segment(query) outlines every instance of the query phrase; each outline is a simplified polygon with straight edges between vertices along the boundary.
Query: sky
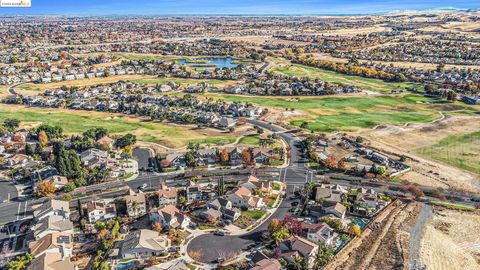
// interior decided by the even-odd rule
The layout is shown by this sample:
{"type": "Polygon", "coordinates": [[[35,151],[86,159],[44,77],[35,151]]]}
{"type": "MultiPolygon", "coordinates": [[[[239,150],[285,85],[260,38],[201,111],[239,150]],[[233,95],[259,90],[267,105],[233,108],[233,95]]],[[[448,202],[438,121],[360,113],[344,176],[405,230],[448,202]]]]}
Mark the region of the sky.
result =
{"type": "Polygon", "coordinates": [[[0,15],[16,14],[21,15],[138,15],[221,15],[225,14],[238,15],[334,15],[357,14],[373,14],[407,10],[420,10],[438,8],[480,8],[480,0],[349,0],[228,0],[100,0],[31,0],[31,8],[0,8],[0,15]]]}

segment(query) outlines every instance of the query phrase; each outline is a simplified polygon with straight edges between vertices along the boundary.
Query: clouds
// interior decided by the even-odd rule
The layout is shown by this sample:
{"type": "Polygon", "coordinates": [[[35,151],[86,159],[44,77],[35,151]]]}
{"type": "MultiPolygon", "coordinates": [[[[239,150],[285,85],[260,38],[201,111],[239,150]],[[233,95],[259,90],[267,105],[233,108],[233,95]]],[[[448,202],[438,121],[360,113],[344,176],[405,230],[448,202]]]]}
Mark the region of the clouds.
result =
{"type": "Polygon", "coordinates": [[[355,14],[378,13],[400,10],[424,9],[444,7],[469,8],[476,8],[480,6],[477,0],[460,0],[456,1],[446,0],[394,0],[276,0],[245,0],[241,1],[233,0],[155,0],[105,0],[101,1],[95,0],[32,0],[32,8],[0,8],[0,14],[21,14],[84,15],[127,15],[131,14],[138,15],[194,15],[209,14],[213,15],[228,14],[263,15],[273,14],[300,15],[323,14],[355,14]]]}

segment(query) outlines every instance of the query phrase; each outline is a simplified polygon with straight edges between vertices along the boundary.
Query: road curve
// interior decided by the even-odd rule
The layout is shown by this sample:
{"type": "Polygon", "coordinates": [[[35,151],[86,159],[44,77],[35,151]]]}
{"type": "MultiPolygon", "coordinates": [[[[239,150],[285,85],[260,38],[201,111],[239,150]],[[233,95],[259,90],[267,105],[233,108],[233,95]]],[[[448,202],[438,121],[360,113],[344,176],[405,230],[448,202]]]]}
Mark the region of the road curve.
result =
{"type": "MultiPolygon", "coordinates": [[[[262,231],[266,230],[271,220],[275,218],[282,219],[287,215],[291,205],[291,200],[289,195],[293,189],[293,185],[288,185],[286,192],[287,196],[282,202],[276,211],[265,221],[253,231],[243,235],[237,236],[217,236],[211,233],[201,235],[191,240],[187,247],[187,251],[200,251],[200,256],[199,260],[204,263],[214,263],[220,257],[229,257],[246,250],[248,246],[260,239],[262,231]]],[[[278,132],[278,135],[291,147],[291,156],[289,162],[288,167],[284,169],[282,175],[282,169],[280,172],[279,180],[287,182],[299,179],[305,179],[305,170],[303,166],[298,163],[301,162],[301,155],[300,148],[296,140],[294,135],[287,132],[281,127],[257,120],[248,120],[249,123],[269,130],[273,132],[278,132]]]]}

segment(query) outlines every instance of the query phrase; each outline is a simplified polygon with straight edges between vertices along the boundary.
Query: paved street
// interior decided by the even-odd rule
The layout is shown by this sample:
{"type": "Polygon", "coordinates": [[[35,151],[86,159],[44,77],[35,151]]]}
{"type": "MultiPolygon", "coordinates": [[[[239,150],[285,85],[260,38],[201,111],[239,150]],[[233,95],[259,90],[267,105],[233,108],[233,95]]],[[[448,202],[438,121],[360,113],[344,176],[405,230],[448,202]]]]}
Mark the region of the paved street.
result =
{"type": "MultiPolygon", "coordinates": [[[[287,192],[287,196],[275,212],[264,222],[252,232],[241,236],[217,236],[212,233],[202,235],[191,240],[188,245],[187,251],[200,251],[201,257],[201,261],[205,263],[214,263],[219,257],[230,257],[238,254],[246,250],[248,246],[256,241],[260,240],[261,232],[267,229],[272,219],[283,219],[288,213],[288,211],[291,207],[290,194],[293,190],[293,185],[288,185],[287,192]]],[[[291,156],[288,167],[280,169],[278,181],[289,183],[289,181],[299,182],[303,180],[303,184],[307,177],[305,173],[304,162],[301,157],[300,146],[292,134],[283,132],[282,128],[259,121],[253,120],[249,120],[250,123],[275,132],[280,132],[279,135],[291,148],[291,156]]]]}
{"type": "Polygon", "coordinates": [[[0,181],[0,203],[3,203],[9,201],[16,200],[18,196],[17,188],[15,186],[12,182],[8,181],[0,181]]]}

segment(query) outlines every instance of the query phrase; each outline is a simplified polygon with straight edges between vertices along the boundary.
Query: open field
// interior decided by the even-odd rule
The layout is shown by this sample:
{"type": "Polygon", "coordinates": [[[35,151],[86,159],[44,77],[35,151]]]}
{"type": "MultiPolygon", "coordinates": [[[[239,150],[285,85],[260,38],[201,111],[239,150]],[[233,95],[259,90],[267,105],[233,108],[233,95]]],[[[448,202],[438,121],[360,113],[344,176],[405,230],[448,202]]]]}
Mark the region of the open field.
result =
{"type": "Polygon", "coordinates": [[[407,163],[412,167],[412,171],[405,174],[400,178],[418,184],[427,185],[444,188],[454,188],[463,190],[480,191],[480,179],[479,175],[464,170],[466,165],[475,167],[479,165],[468,162],[462,164],[462,160],[467,158],[473,161],[478,160],[477,155],[463,156],[464,153],[474,153],[477,146],[473,144],[465,148],[448,149],[446,144],[440,145],[442,141],[451,137],[455,138],[454,142],[449,146],[458,147],[458,145],[466,144],[464,140],[458,139],[480,131],[480,116],[476,115],[459,115],[452,113],[448,113],[444,118],[434,122],[428,123],[412,123],[404,126],[394,125],[382,125],[373,130],[364,130],[355,134],[367,138],[371,145],[388,152],[403,154],[411,158],[407,163]],[[442,152],[432,152],[432,155],[423,155],[418,152],[422,149],[435,149],[442,152]],[[440,159],[445,152],[450,152],[449,160],[443,161],[440,159]],[[434,159],[438,156],[439,159],[434,159]],[[461,150],[465,151],[463,154],[461,150]]]}
{"type": "Polygon", "coordinates": [[[270,60],[274,63],[274,67],[271,71],[284,75],[300,77],[307,77],[313,79],[320,79],[328,82],[337,83],[341,83],[354,86],[363,89],[382,92],[389,92],[393,90],[403,90],[408,87],[412,88],[419,87],[419,85],[412,83],[391,83],[376,79],[365,78],[358,76],[352,76],[322,69],[298,64],[293,64],[288,61],[273,58],[270,60]]]}
{"type": "Polygon", "coordinates": [[[421,241],[420,254],[421,262],[427,266],[427,269],[434,270],[449,270],[480,269],[480,234],[476,233],[480,230],[480,214],[473,212],[465,212],[453,210],[449,210],[438,207],[434,207],[434,212],[431,219],[427,222],[424,235],[421,241]]]}
{"type": "Polygon", "coordinates": [[[118,134],[131,133],[137,135],[138,139],[150,142],[154,142],[169,147],[181,147],[186,145],[191,141],[204,143],[217,144],[225,144],[235,142],[235,134],[226,134],[219,131],[209,129],[203,130],[197,130],[195,127],[182,125],[174,125],[147,121],[143,121],[137,118],[125,116],[120,114],[105,113],[89,111],[78,111],[58,109],[52,110],[47,110],[39,108],[30,108],[22,106],[0,104],[0,122],[7,118],[15,118],[22,121],[22,127],[29,128],[36,126],[42,123],[61,126],[67,134],[78,134],[90,128],[99,127],[107,128],[113,134],[118,134]]]}
{"type": "Polygon", "coordinates": [[[427,158],[437,160],[456,167],[479,174],[480,174],[480,131],[464,135],[451,135],[434,145],[421,148],[417,150],[418,154],[427,158]]]}

